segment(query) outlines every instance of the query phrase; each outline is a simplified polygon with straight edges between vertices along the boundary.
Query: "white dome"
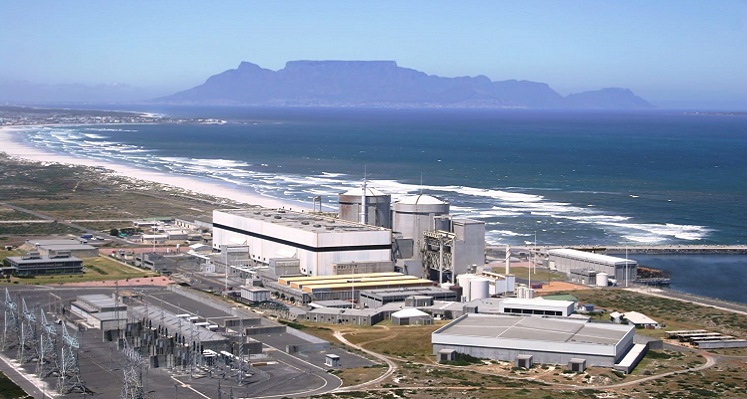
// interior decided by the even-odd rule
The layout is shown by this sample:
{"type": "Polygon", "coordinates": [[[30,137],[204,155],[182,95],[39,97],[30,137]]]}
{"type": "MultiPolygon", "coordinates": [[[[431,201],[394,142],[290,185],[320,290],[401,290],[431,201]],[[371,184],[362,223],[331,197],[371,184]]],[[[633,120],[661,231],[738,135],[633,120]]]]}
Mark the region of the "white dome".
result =
{"type": "MultiPolygon", "coordinates": [[[[385,196],[386,194],[374,188],[368,187],[366,189],[366,196],[385,196]]],[[[340,195],[353,196],[362,196],[362,188],[353,188],[342,194],[340,195]]]]}
{"type": "Polygon", "coordinates": [[[423,194],[419,194],[404,198],[397,202],[400,204],[417,205],[443,205],[447,204],[447,203],[435,197],[429,195],[423,194]]]}

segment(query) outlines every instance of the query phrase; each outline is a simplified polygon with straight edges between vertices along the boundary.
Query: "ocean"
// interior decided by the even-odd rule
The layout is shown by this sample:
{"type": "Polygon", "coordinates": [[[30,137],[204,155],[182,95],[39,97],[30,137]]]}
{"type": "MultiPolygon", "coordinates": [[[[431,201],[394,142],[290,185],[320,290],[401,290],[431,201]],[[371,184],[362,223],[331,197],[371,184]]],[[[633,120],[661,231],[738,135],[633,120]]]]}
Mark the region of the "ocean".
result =
{"type": "MultiPolygon", "coordinates": [[[[680,111],[612,112],[577,112],[504,110],[289,109],[216,107],[212,108],[137,108],[141,111],[154,112],[176,117],[220,118],[229,122],[221,125],[122,125],[36,128],[24,136],[28,144],[53,151],[212,180],[267,196],[310,205],[312,197],[321,196],[327,209],[336,209],[336,194],[362,185],[364,173],[369,186],[393,195],[394,200],[410,194],[427,193],[449,201],[452,215],[485,221],[487,243],[495,245],[522,245],[537,240],[537,245],[636,245],[747,244],[747,155],[747,117],[741,115],[688,113],[680,111]]],[[[747,281],[744,269],[740,281],[747,281]]]]}

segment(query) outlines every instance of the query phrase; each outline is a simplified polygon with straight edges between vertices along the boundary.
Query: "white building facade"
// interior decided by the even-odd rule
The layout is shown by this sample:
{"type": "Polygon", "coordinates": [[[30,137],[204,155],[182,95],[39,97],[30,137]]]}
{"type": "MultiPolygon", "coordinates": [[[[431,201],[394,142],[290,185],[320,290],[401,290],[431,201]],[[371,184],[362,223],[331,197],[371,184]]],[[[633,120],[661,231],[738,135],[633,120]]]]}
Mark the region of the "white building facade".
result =
{"type": "Polygon", "coordinates": [[[550,269],[555,269],[570,275],[572,270],[593,270],[599,273],[605,273],[611,278],[615,278],[618,284],[624,284],[626,280],[633,283],[637,276],[637,261],[628,259],[570,249],[552,249],[548,251],[550,269]]]}
{"type": "Polygon", "coordinates": [[[264,265],[269,264],[271,259],[286,258],[297,258],[300,263],[300,273],[313,276],[335,274],[335,265],[354,262],[386,264],[391,262],[391,230],[383,228],[307,213],[290,211],[281,209],[250,208],[248,209],[217,210],[213,211],[213,248],[220,249],[222,245],[245,245],[249,247],[251,260],[264,265]]]}

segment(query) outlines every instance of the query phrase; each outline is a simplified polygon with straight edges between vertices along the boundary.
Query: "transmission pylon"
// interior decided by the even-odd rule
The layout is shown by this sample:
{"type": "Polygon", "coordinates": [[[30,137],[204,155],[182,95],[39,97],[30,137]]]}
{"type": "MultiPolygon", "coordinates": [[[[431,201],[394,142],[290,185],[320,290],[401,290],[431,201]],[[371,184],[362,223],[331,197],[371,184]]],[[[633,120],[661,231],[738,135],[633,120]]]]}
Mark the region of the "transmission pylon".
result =
{"type": "Polygon", "coordinates": [[[58,336],[56,328],[54,324],[48,322],[44,310],[40,308],[41,332],[39,351],[39,357],[37,365],[37,374],[40,378],[44,378],[54,373],[59,373],[60,369],[59,364],[59,358],[57,348],[57,342],[58,336]]]}
{"type": "Polygon", "coordinates": [[[5,291],[6,295],[5,302],[4,318],[2,350],[5,351],[15,348],[19,345],[20,333],[20,327],[18,317],[18,305],[12,298],[7,287],[5,291]]]}
{"type": "Polygon", "coordinates": [[[244,319],[243,315],[240,319],[240,339],[238,355],[239,357],[239,362],[237,376],[237,382],[239,386],[243,385],[246,372],[245,368],[244,349],[245,342],[246,338],[246,332],[244,326],[244,319]]]}
{"type": "Polygon", "coordinates": [[[21,300],[22,305],[21,318],[21,330],[20,341],[18,349],[18,355],[17,359],[22,363],[26,363],[38,358],[38,354],[39,344],[37,332],[37,320],[35,314],[29,310],[23,297],[21,300]]]}
{"type": "Polygon", "coordinates": [[[65,322],[62,322],[62,335],[61,364],[58,382],[58,390],[60,394],[67,394],[75,390],[84,393],[91,392],[85,386],[81,378],[79,360],[79,351],[80,345],[77,337],[69,334],[65,322]]]}
{"type": "Polygon", "coordinates": [[[128,344],[127,339],[121,339],[122,345],[123,345],[122,350],[126,359],[126,364],[123,370],[123,382],[120,399],[144,399],[144,391],[142,375],[142,366],[143,362],[142,355],[128,344]]]}

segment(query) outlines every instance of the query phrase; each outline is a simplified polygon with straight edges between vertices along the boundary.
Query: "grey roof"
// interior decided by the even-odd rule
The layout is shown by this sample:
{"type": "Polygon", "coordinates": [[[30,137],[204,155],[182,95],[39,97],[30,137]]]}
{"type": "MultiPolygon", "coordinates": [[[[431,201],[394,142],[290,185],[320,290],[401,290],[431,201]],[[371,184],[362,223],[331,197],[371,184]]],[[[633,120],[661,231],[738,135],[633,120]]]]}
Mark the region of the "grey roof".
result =
{"type": "MultiPolygon", "coordinates": [[[[81,295],[77,297],[78,301],[82,301],[83,302],[99,309],[107,307],[113,307],[117,305],[114,299],[110,296],[103,294],[90,294],[88,295],[81,295]]],[[[122,305],[121,301],[118,305],[122,305]]]]}
{"type": "Polygon", "coordinates": [[[19,265],[24,265],[43,264],[54,263],[63,261],[68,262],[79,262],[83,263],[81,259],[73,256],[65,257],[52,258],[45,256],[39,257],[41,258],[26,259],[22,256],[15,256],[11,257],[6,257],[11,261],[19,265]]]}
{"type": "Polygon", "coordinates": [[[46,246],[67,245],[71,245],[80,244],[80,241],[72,239],[45,239],[47,240],[42,240],[28,241],[29,244],[41,246],[46,246]]]}
{"type": "MultiPolygon", "coordinates": [[[[561,249],[552,249],[547,251],[548,255],[552,256],[556,256],[587,261],[606,265],[625,264],[627,259],[582,251],[571,249],[563,248],[561,249]]],[[[637,261],[628,258],[627,263],[631,265],[637,264],[637,261]]]]}
{"type": "Polygon", "coordinates": [[[213,211],[280,225],[292,228],[319,233],[326,233],[348,231],[387,231],[384,228],[352,222],[330,217],[323,216],[311,213],[305,213],[279,209],[264,208],[256,207],[258,208],[240,209],[224,209],[213,211]]]}
{"type": "Polygon", "coordinates": [[[371,289],[361,290],[360,294],[368,297],[389,298],[396,298],[414,296],[423,296],[448,295],[451,293],[456,296],[456,292],[443,288],[431,286],[432,287],[414,287],[392,288],[371,289]]]}
{"type": "Polygon", "coordinates": [[[539,341],[561,343],[590,343],[602,345],[615,345],[634,327],[603,323],[592,323],[576,320],[549,318],[525,317],[476,314],[467,314],[433,333],[435,334],[447,334],[453,336],[512,339],[539,341]]]}
{"type": "Polygon", "coordinates": [[[96,248],[90,245],[77,243],[75,244],[65,244],[43,245],[39,245],[39,247],[49,250],[53,250],[57,251],[62,250],[67,250],[71,251],[78,250],[96,250],[96,248]]]}

